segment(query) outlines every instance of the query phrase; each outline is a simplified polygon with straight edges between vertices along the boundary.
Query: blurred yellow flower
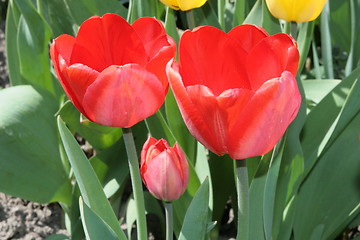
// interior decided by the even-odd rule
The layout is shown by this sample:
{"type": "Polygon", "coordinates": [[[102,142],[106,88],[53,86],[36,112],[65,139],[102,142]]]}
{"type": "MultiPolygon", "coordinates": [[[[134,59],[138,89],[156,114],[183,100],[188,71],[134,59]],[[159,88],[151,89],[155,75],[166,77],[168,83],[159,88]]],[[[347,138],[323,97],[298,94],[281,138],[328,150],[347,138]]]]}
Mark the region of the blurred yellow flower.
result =
{"type": "Polygon", "coordinates": [[[200,7],[205,4],[205,2],[208,0],[160,0],[162,3],[168,6],[173,9],[178,10],[186,11],[191,9],[200,7]]]}
{"type": "Polygon", "coordinates": [[[317,18],[320,14],[327,0],[266,0],[267,5],[272,15],[277,18],[289,21],[304,22],[311,21],[317,18]]]}

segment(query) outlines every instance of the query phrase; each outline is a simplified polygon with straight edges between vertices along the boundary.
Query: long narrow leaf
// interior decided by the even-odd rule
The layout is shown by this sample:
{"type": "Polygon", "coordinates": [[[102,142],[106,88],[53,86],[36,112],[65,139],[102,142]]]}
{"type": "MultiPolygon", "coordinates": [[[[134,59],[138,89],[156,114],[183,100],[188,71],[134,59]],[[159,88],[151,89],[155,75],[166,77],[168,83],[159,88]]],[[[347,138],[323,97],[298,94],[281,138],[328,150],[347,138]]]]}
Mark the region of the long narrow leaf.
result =
{"type": "Polygon", "coordinates": [[[108,224],[114,231],[120,239],[126,239],[124,232],[121,229],[118,221],[107,199],[99,181],[95,173],[85,155],[82,151],[71,133],[67,128],[64,122],[58,117],[58,126],[59,130],[65,150],[67,154],[73,169],[75,177],[79,186],[81,193],[85,203],[108,224]]]}
{"type": "Polygon", "coordinates": [[[206,235],[208,219],[208,213],[209,191],[209,182],[207,178],[203,183],[198,190],[187,211],[184,221],[183,226],[180,233],[179,240],[204,239],[206,235]]]}

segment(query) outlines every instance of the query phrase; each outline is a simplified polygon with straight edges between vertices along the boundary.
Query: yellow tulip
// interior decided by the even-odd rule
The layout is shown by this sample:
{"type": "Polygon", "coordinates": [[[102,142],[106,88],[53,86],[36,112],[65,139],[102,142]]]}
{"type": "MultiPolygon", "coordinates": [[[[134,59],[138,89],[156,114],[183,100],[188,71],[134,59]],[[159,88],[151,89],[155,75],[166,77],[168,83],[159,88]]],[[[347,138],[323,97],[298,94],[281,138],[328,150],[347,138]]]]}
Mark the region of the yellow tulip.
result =
{"type": "Polygon", "coordinates": [[[317,18],[320,14],[327,0],[266,0],[267,5],[272,15],[277,18],[289,21],[304,22],[311,21],[317,18]]]}
{"type": "Polygon", "coordinates": [[[200,7],[205,4],[205,2],[208,0],[160,0],[162,3],[168,6],[173,9],[178,10],[186,11],[191,9],[200,7]]]}

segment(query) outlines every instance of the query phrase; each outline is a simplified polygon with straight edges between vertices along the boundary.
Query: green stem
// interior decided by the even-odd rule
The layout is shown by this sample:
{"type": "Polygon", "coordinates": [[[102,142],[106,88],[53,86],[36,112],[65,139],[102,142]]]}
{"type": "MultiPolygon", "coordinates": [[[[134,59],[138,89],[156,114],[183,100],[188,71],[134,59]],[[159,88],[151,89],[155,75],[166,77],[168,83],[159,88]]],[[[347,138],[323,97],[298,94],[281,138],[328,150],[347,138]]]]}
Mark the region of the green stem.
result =
{"type": "Polygon", "coordinates": [[[236,160],[236,184],[238,200],[238,217],[237,236],[237,240],[249,240],[249,195],[248,174],[248,170],[246,164],[246,159],[242,160],[236,160]]]}
{"type": "Polygon", "coordinates": [[[345,72],[345,76],[351,75],[350,74],[351,72],[353,67],[354,57],[354,53],[356,38],[356,20],[355,5],[354,0],[350,0],[350,10],[351,28],[351,33],[350,50],[348,58],[346,63],[345,72]]]}
{"type": "Polygon", "coordinates": [[[285,22],[285,23],[283,31],[285,33],[292,36],[295,39],[297,39],[297,23],[295,22],[285,22]]]}
{"type": "Polygon", "coordinates": [[[218,0],[218,20],[220,25],[223,31],[224,29],[225,31],[225,0],[218,0]]]}
{"type": "Polygon", "coordinates": [[[130,128],[123,128],[123,136],[128,157],[129,166],[133,192],[135,202],[136,206],[137,226],[137,235],[139,240],[147,240],[147,231],[145,211],[144,197],[142,187],[142,183],[140,174],[139,165],[137,154],[133,137],[132,132],[130,128]]]}
{"type": "Polygon", "coordinates": [[[195,22],[195,17],[193,11],[194,10],[188,10],[190,11],[186,11],[186,15],[188,26],[189,29],[191,30],[196,27],[195,22]]]}
{"type": "Polygon", "coordinates": [[[288,34],[290,34],[291,30],[290,31],[291,27],[291,22],[286,21],[284,25],[283,33],[288,34]]]}
{"type": "Polygon", "coordinates": [[[291,22],[290,25],[290,33],[292,37],[296,40],[297,38],[297,23],[295,22],[291,22]]]}
{"type": "Polygon", "coordinates": [[[172,203],[170,202],[164,202],[166,218],[166,240],[173,240],[173,210],[172,203]]]}
{"type": "Polygon", "coordinates": [[[329,2],[327,2],[321,14],[320,25],[321,40],[321,44],[322,56],[325,70],[325,74],[327,79],[334,79],[334,74],[332,58],[332,49],[330,32],[329,23],[329,15],[330,13],[329,2]]]}
{"type": "Polygon", "coordinates": [[[321,73],[320,69],[319,60],[317,52],[316,46],[314,41],[312,41],[312,50],[313,54],[314,68],[315,75],[317,79],[321,79],[321,73]]]}

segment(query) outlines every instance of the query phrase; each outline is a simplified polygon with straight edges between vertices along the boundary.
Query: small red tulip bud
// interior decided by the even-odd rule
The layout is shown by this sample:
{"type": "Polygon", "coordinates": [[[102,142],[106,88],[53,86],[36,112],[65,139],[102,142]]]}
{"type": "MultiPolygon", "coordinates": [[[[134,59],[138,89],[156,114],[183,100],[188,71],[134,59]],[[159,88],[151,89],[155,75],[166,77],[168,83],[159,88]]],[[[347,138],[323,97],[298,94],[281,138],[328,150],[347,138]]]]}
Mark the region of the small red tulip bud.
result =
{"type": "Polygon", "coordinates": [[[167,201],[172,201],[178,199],[183,194],[186,189],[189,177],[189,169],[186,156],[180,147],[176,142],[173,148],[168,145],[167,141],[163,139],[157,140],[154,138],[150,137],[144,144],[141,154],[141,166],[140,168],[141,176],[150,193],[160,200],[167,201]]]}

